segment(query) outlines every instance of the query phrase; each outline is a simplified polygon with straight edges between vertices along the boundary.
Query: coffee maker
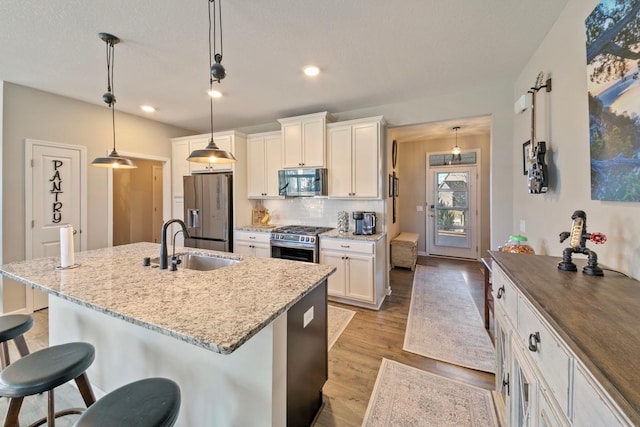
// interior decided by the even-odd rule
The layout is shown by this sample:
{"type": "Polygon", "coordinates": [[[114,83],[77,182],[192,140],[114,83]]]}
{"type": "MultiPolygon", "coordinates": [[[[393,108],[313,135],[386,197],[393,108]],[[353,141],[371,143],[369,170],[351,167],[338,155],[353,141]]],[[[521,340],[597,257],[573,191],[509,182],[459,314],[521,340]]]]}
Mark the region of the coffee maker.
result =
{"type": "Polygon", "coordinates": [[[361,235],[365,233],[363,233],[364,219],[364,212],[359,211],[355,211],[351,214],[354,220],[355,225],[355,229],[354,234],[357,235],[361,235]]]}
{"type": "Polygon", "coordinates": [[[376,233],[376,216],[375,212],[363,212],[363,217],[362,234],[367,235],[371,235],[376,233]]]}

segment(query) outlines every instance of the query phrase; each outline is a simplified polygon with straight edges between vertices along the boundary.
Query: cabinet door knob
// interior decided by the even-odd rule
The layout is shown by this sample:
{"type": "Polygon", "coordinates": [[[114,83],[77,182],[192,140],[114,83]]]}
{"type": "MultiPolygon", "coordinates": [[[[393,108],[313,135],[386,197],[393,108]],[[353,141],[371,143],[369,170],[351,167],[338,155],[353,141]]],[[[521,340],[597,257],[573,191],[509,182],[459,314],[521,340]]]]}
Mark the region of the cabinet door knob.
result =
{"type": "Polygon", "coordinates": [[[501,286],[498,290],[497,294],[497,298],[500,299],[501,299],[505,292],[505,290],[504,286],[501,286]]]}
{"type": "Polygon", "coordinates": [[[529,335],[529,342],[528,349],[532,352],[537,352],[538,348],[538,344],[540,343],[540,336],[539,332],[536,332],[529,335]]]}

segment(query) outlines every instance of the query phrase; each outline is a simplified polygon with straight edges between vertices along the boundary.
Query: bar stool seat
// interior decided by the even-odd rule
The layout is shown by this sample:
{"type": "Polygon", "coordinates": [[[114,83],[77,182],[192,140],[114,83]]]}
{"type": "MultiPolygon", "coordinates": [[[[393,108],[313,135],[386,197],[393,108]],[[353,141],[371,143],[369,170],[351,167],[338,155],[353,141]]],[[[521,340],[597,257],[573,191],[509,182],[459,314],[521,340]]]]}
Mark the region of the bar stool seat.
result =
{"type": "Polygon", "coordinates": [[[0,372],[0,396],[11,398],[8,409],[4,427],[18,426],[18,416],[24,397],[45,392],[48,392],[48,407],[47,416],[31,425],[34,426],[40,425],[47,422],[49,426],[53,426],[57,417],[72,414],[80,414],[85,409],[73,408],[55,413],[53,389],[71,380],[75,381],[87,407],[91,406],[96,400],[85,372],[93,362],[95,357],[94,347],[90,343],[76,342],[49,347],[23,357],[0,372]]]}
{"type": "Polygon", "coordinates": [[[0,316],[0,341],[1,345],[0,354],[1,364],[2,370],[10,364],[10,359],[8,347],[8,341],[13,340],[22,358],[30,353],[25,340],[23,334],[30,330],[34,323],[33,317],[29,315],[18,315],[8,315],[0,316]]]}
{"type": "Polygon", "coordinates": [[[177,419],[180,407],[180,390],[177,384],[171,380],[164,378],[148,378],[125,385],[104,396],[84,412],[74,425],[74,427],[168,427],[173,426],[177,419]]]}

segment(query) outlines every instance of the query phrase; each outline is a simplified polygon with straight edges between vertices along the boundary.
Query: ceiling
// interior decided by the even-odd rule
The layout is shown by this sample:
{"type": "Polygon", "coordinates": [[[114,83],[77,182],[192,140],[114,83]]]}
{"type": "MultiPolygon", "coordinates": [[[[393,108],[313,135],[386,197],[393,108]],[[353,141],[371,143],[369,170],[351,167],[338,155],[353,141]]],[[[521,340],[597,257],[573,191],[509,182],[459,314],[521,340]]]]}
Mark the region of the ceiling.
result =
{"type": "MultiPolygon", "coordinates": [[[[568,0],[406,0],[395,2],[376,0],[359,1],[349,0],[222,0],[224,64],[228,75],[217,87],[225,96],[214,102],[214,129],[223,130],[274,122],[278,118],[321,111],[337,113],[428,96],[499,81],[513,81],[557,18],[568,0]],[[302,75],[302,67],[312,63],[320,67],[321,74],[312,80],[302,75]]],[[[123,40],[115,47],[114,82],[117,109],[201,133],[209,131],[208,69],[208,13],[206,0],[122,0],[100,1],[74,0],[1,0],[0,11],[0,79],[103,106],[102,94],[107,90],[105,44],[98,37],[99,32],[110,32],[123,40]],[[150,116],[139,109],[142,104],[154,105],[158,110],[150,116]]],[[[461,122],[440,127],[450,135],[452,125],[466,126],[461,122]]]]}

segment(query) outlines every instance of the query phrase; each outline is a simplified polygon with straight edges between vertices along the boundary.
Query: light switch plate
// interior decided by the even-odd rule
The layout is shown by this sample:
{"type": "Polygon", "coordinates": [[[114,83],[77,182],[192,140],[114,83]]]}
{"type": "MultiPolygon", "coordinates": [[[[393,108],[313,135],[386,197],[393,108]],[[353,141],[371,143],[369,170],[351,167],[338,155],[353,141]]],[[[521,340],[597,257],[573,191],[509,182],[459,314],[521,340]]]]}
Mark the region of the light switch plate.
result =
{"type": "Polygon", "coordinates": [[[522,219],[520,221],[520,232],[525,233],[526,233],[526,221],[522,219]]]}
{"type": "Polygon", "coordinates": [[[303,328],[307,328],[305,327],[313,320],[314,316],[314,308],[313,306],[310,308],[304,313],[303,318],[303,328]]]}
{"type": "Polygon", "coordinates": [[[422,212],[423,211],[423,207],[422,205],[418,205],[417,204],[416,209],[418,212],[422,212]]]}

